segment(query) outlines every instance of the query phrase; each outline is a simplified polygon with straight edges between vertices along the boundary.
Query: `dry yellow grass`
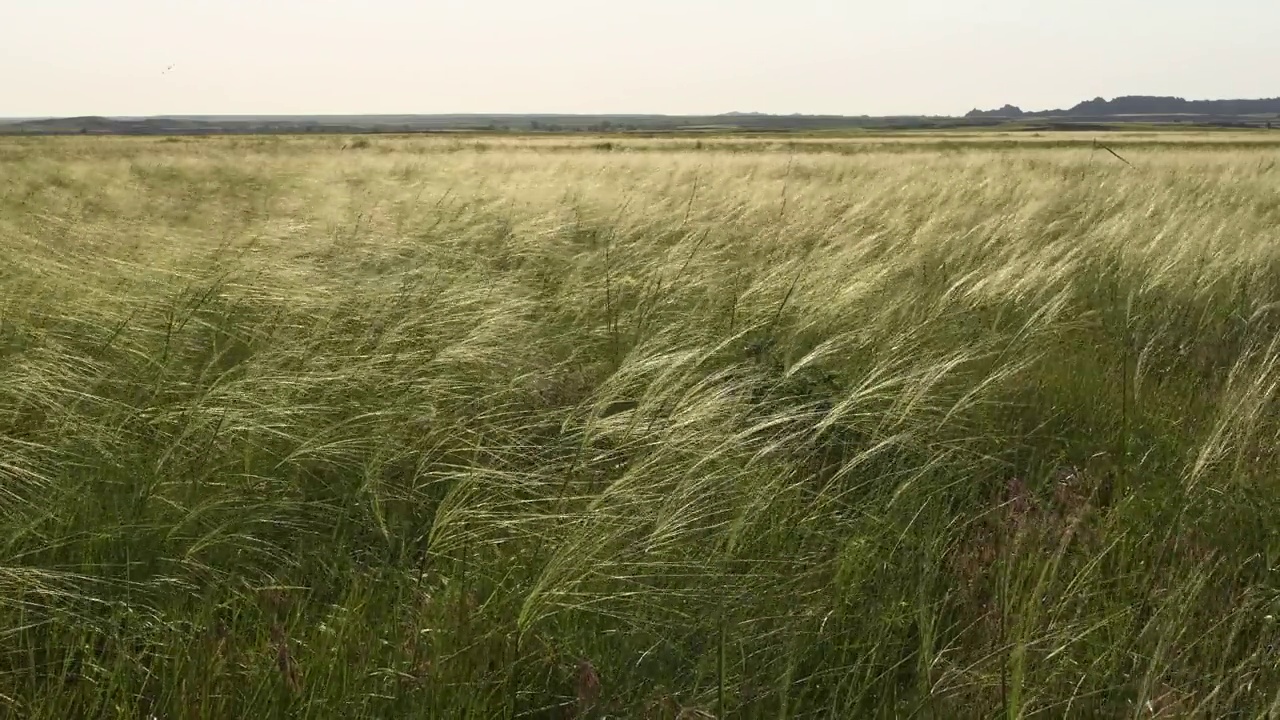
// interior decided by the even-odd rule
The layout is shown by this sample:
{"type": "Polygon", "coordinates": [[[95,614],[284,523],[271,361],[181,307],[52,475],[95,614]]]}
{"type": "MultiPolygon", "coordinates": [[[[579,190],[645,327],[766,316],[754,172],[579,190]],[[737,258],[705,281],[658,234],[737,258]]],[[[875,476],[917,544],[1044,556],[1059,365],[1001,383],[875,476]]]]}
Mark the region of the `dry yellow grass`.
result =
{"type": "Polygon", "coordinates": [[[851,139],[386,138],[0,139],[0,545],[0,630],[13,650],[0,658],[0,700],[21,716],[460,716],[464,713],[567,717],[582,703],[585,666],[592,709],[624,716],[723,711],[732,717],[1065,715],[1142,717],[1162,706],[1210,716],[1271,712],[1280,687],[1275,668],[1276,461],[1280,263],[1280,149],[1261,133],[1108,134],[1132,167],[1092,147],[1092,138],[925,134],[851,139]]]}

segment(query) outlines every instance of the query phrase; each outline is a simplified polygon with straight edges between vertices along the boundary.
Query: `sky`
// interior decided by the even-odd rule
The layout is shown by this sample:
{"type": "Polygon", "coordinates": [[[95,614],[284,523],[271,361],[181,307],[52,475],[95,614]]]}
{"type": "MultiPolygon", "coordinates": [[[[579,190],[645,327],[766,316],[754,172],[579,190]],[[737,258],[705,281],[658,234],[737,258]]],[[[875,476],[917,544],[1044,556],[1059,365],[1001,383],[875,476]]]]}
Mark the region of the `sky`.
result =
{"type": "Polygon", "coordinates": [[[1280,62],[1274,32],[1280,25],[1280,2],[1273,0],[700,0],[288,0],[0,0],[0,117],[29,117],[81,115],[459,113],[629,113],[712,114],[732,111],[863,115],[922,114],[952,115],[1012,103],[1028,110],[1068,107],[1081,100],[1129,94],[1176,95],[1194,99],[1280,97],[1280,62]]]}

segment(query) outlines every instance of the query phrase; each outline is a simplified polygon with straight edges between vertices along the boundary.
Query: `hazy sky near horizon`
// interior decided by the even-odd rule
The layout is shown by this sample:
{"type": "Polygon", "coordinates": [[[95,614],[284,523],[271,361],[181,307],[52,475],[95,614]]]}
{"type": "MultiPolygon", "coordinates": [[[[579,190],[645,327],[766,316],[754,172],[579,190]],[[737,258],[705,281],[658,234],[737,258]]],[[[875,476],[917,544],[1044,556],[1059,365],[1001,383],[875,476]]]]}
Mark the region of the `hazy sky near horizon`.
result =
{"type": "Polygon", "coordinates": [[[856,0],[645,0],[631,4],[597,0],[84,0],[0,0],[0,116],[513,112],[706,114],[735,111],[853,114],[952,114],[1013,103],[1030,110],[1069,106],[1080,100],[1126,94],[1178,95],[1198,99],[1280,96],[1280,68],[1273,39],[1280,24],[1280,2],[1273,0],[856,0]]]}

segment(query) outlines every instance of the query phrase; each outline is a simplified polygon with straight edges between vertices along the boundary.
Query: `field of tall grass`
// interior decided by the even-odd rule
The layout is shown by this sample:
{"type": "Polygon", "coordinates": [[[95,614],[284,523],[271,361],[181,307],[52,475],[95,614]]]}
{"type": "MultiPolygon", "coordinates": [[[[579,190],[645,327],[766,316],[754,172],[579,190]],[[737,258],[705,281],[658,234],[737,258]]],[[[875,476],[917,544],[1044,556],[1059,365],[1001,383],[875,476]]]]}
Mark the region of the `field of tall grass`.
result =
{"type": "Polygon", "coordinates": [[[1088,143],[834,142],[263,137],[178,139],[0,139],[0,714],[26,718],[780,718],[1277,717],[1280,695],[1280,143],[1126,142],[1122,162],[1088,143]]]}

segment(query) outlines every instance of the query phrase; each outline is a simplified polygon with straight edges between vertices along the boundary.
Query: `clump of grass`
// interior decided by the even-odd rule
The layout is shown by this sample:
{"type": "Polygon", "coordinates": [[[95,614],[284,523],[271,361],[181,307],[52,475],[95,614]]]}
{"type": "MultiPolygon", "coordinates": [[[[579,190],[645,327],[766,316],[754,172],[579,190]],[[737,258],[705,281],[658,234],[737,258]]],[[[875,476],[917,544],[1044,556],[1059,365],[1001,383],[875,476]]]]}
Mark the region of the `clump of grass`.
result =
{"type": "Polygon", "coordinates": [[[481,152],[455,140],[379,138],[377,153],[345,153],[328,140],[233,138],[174,144],[100,138],[4,141],[0,153],[12,169],[0,183],[0,625],[0,704],[21,717],[110,716],[527,717],[1266,716],[1280,696],[1273,665],[1277,504],[1268,491],[1277,466],[1276,258],[1273,148],[1129,143],[1123,153],[1134,167],[1091,162],[1089,143],[992,149],[951,138],[947,153],[917,142],[908,157],[889,143],[812,149],[802,143],[615,140],[609,150],[563,141],[499,139],[481,152]]]}

